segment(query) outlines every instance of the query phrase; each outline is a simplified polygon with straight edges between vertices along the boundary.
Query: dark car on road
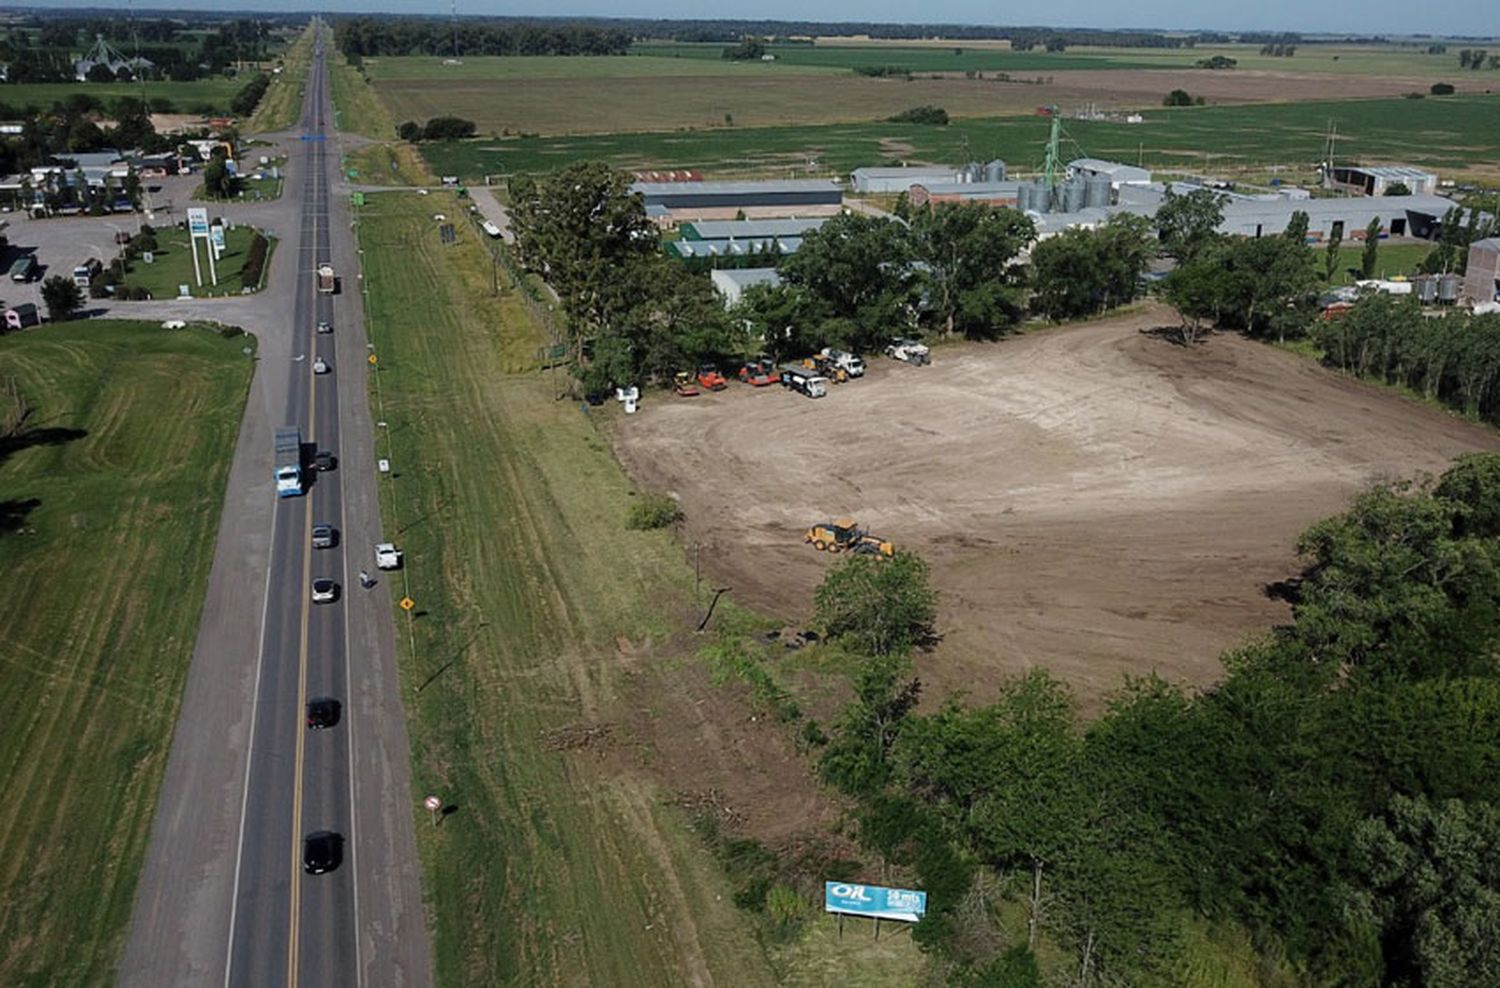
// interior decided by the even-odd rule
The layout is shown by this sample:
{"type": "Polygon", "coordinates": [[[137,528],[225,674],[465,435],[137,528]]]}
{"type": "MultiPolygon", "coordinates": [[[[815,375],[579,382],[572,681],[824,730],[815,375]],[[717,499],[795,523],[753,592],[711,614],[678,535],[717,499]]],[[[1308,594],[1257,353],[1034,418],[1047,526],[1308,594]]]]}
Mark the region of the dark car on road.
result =
{"type": "Polygon", "coordinates": [[[328,697],[316,697],[309,700],[306,705],[307,715],[307,727],[312,730],[321,730],[336,726],[340,718],[341,706],[338,700],[328,697]]]}
{"type": "Polygon", "coordinates": [[[315,330],[321,334],[333,333],[333,329],[330,322],[326,321],[319,321],[315,330]]]}
{"type": "Polygon", "coordinates": [[[335,870],[341,864],[343,837],[333,831],[317,831],[306,835],[304,842],[304,870],[310,874],[321,874],[335,870]]]}
{"type": "Polygon", "coordinates": [[[335,469],[337,464],[337,459],[331,452],[324,450],[320,450],[315,454],[314,461],[314,465],[315,469],[321,472],[335,469]]]}
{"type": "Polygon", "coordinates": [[[312,547],[316,549],[331,548],[335,545],[337,534],[333,526],[323,523],[313,524],[311,532],[312,547]]]}

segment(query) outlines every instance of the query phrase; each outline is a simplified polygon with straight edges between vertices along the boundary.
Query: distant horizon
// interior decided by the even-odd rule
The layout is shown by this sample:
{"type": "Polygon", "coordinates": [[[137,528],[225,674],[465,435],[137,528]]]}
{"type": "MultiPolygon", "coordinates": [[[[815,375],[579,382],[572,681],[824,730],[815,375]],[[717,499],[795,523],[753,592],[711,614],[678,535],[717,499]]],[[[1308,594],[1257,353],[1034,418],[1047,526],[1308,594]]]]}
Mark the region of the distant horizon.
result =
{"type": "MultiPolygon", "coordinates": [[[[1358,26],[1350,27],[1349,18],[1291,0],[1276,0],[1223,14],[1227,22],[1216,26],[1192,22],[1204,14],[1200,5],[1184,0],[1148,0],[1135,8],[1136,15],[1154,24],[1103,23],[1103,19],[1118,16],[1118,8],[1101,0],[1083,0],[1070,8],[1074,17],[1050,23],[1027,23],[1024,18],[995,17],[994,8],[968,0],[936,0],[925,8],[929,15],[917,19],[885,13],[887,8],[906,14],[910,8],[889,0],[840,1],[825,6],[823,16],[809,17],[804,5],[786,0],[762,0],[751,14],[721,0],[687,3],[680,0],[583,0],[574,8],[562,13],[546,2],[523,1],[498,10],[493,3],[459,2],[458,17],[691,21],[752,21],[841,25],[871,24],[1154,32],[1178,34],[1200,32],[1285,32],[1314,36],[1494,39],[1500,38],[1500,4],[1480,5],[1441,0],[1427,6],[1420,23],[1414,23],[1408,6],[1391,0],[1372,0],[1361,10],[1358,26]]],[[[175,13],[316,14],[335,16],[392,14],[413,17],[447,17],[429,0],[325,0],[324,10],[308,10],[305,0],[269,0],[223,3],[212,0],[184,0],[168,5],[134,8],[135,16],[157,16],[175,13]]],[[[127,2],[78,4],[72,0],[39,0],[25,5],[0,5],[0,11],[16,14],[65,11],[82,16],[104,13],[126,14],[127,2]]]]}

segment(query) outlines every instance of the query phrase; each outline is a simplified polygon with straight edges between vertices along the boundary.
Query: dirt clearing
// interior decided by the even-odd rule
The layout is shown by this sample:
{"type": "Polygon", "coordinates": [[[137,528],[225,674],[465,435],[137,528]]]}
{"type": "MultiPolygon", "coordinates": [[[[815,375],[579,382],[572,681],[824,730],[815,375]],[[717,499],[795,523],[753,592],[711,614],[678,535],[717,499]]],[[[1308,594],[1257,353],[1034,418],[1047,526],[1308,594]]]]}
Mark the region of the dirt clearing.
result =
{"type": "Polygon", "coordinates": [[[684,503],[687,544],[701,543],[706,576],[744,602],[792,619],[809,613],[812,592],[833,559],[800,542],[808,523],[843,514],[929,559],[941,597],[940,646],[919,664],[932,696],[965,689],[982,702],[1001,675],[1045,665],[1091,700],[1120,685],[1123,676],[1155,670],[1170,680],[1203,685],[1219,676],[1222,649],[1285,618],[1285,607],[1264,597],[1263,585],[1295,572],[1294,540],[1307,525],[1344,507],[1352,494],[1377,479],[1440,471],[1459,452],[1500,448],[1495,432],[1325,370],[1305,358],[1224,334],[1187,349],[1139,332],[1171,321],[1167,310],[1153,309],[1120,318],[982,345],[939,350],[929,368],[874,359],[870,374],[815,402],[782,390],[739,387],[694,399],[656,398],[619,427],[618,453],[640,485],[674,492],[684,503]]]}

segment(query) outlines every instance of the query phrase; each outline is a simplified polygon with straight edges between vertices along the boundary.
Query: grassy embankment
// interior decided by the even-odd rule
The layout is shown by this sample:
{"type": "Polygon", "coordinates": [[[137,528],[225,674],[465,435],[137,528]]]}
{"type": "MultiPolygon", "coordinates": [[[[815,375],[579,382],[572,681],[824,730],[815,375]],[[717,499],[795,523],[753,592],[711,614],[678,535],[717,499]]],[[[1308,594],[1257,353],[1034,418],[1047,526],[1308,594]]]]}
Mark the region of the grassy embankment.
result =
{"type": "Polygon", "coordinates": [[[291,128],[298,122],[315,39],[315,25],[309,25],[284,55],[282,73],[273,75],[264,95],[244,127],[245,132],[250,134],[275,132],[291,128]]]}
{"type": "MultiPolygon", "coordinates": [[[[1263,164],[1314,161],[1322,154],[1330,123],[1338,127],[1340,155],[1353,159],[1400,160],[1450,173],[1464,168],[1491,167],[1500,154],[1500,96],[1460,96],[1419,100],[1377,100],[1156,109],[1138,126],[1071,120],[1065,124],[1071,139],[1064,151],[1145,164],[1158,168],[1223,170],[1263,164]]],[[[603,160],[622,168],[692,168],[726,174],[802,175],[809,156],[816,157],[818,174],[840,174],[862,165],[886,164],[894,160],[953,162],[968,154],[978,159],[1003,158],[1016,170],[1033,169],[1041,160],[1050,124],[1045,117],[1015,116],[956,120],[946,128],[882,122],[548,137],[503,137],[422,145],[422,152],[436,173],[475,177],[487,174],[548,171],[577,159],[603,160]]]]}
{"type": "Polygon", "coordinates": [[[395,138],[395,125],[389,111],[357,69],[351,66],[341,54],[331,51],[328,61],[337,126],[340,131],[355,133],[377,141],[389,141],[395,138]]]}
{"type": "MultiPolygon", "coordinates": [[[[679,610],[691,596],[692,572],[670,534],[625,531],[632,489],[591,420],[574,402],[555,401],[548,377],[526,371],[543,336],[508,282],[499,300],[490,296],[492,267],[474,232],[461,226],[458,246],[441,246],[431,212],[459,212],[460,201],[442,192],[426,199],[394,194],[371,195],[358,224],[367,262],[372,339],[380,359],[376,414],[390,424],[382,449],[398,474],[383,490],[386,531],[398,532],[408,555],[416,653],[403,656],[403,685],[414,749],[416,789],[442,793],[460,808],[439,827],[419,826],[440,982],[447,984],[795,984],[842,949],[821,923],[801,945],[773,958],[755,939],[753,920],[734,908],[722,872],[664,791],[639,774],[610,770],[586,753],[551,751],[543,739],[558,729],[623,715],[616,708],[635,653],[681,627],[679,610]]],[[[882,969],[907,984],[918,957],[907,940],[880,943],[882,969]]]]}
{"type": "MultiPolygon", "coordinates": [[[[147,265],[141,258],[133,261],[124,282],[131,288],[147,288],[155,299],[177,298],[180,284],[188,284],[193,296],[198,298],[239,296],[244,288],[258,289],[260,284],[244,285],[241,278],[243,266],[252,240],[257,230],[242,225],[226,232],[224,254],[215,262],[218,284],[211,283],[206,252],[201,242],[198,249],[198,258],[203,280],[201,287],[195,283],[192,255],[186,230],[175,227],[157,229],[159,249],[153,253],[153,263],[147,265]]],[[[268,238],[270,245],[261,278],[262,282],[269,269],[276,242],[275,238],[268,238]]]]}
{"type": "Polygon", "coordinates": [[[342,164],[351,181],[376,185],[398,185],[419,186],[438,183],[416,146],[403,141],[395,141],[395,125],[387,108],[362,75],[339,56],[333,62],[331,79],[335,104],[338,109],[340,129],[360,134],[381,142],[356,149],[349,153],[342,164]]]}
{"type": "MultiPolygon", "coordinates": [[[[0,571],[5,573],[7,600],[0,629],[0,781],[7,794],[0,815],[0,985],[101,986],[112,983],[196,634],[226,478],[253,365],[242,352],[251,337],[227,339],[207,330],[164,331],[155,323],[89,321],[52,325],[0,338],[0,390],[13,383],[33,410],[16,436],[0,440],[0,571]]],[[[15,407],[7,393],[4,414],[15,407]]]]}

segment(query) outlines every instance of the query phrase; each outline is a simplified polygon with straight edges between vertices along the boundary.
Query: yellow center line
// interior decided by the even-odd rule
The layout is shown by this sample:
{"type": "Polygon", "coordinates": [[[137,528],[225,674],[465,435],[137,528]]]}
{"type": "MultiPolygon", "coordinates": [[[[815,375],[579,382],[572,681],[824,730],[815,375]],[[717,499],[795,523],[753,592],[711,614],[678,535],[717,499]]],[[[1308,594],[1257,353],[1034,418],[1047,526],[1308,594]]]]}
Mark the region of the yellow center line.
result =
{"type": "MultiPolygon", "coordinates": [[[[302,869],[300,863],[305,732],[302,717],[306,707],[309,630],[311,603],[311,530],[313,522],[313,513],[310,503],[307,508],[303,553],[302,598],[298,678],[298,711],[294,769],[293,812],[293,849],[291,867],[290,923],[288,958],[288,986],[296,988],[298,980],[298,958],[302,869]]],[[[308,387],[308,443],[315,445],[316,419],[316,379],[309,362],[308,387]]],[[[312,242],[315,255],[319,228],[317,202],[320,167],[309,169],[309,179],[313,184],[312,242]]],[[[309,279],[305,275],[299,276],[303,283],[302,291],[310,292],[312,303],[312,314],[316,315],[317,296],[309,279]]],[[[318,156],[315,149],[309,147],[308,162],[318,156]]],[[[310,487],[304,496],[312,497],[310,487]]]]}

